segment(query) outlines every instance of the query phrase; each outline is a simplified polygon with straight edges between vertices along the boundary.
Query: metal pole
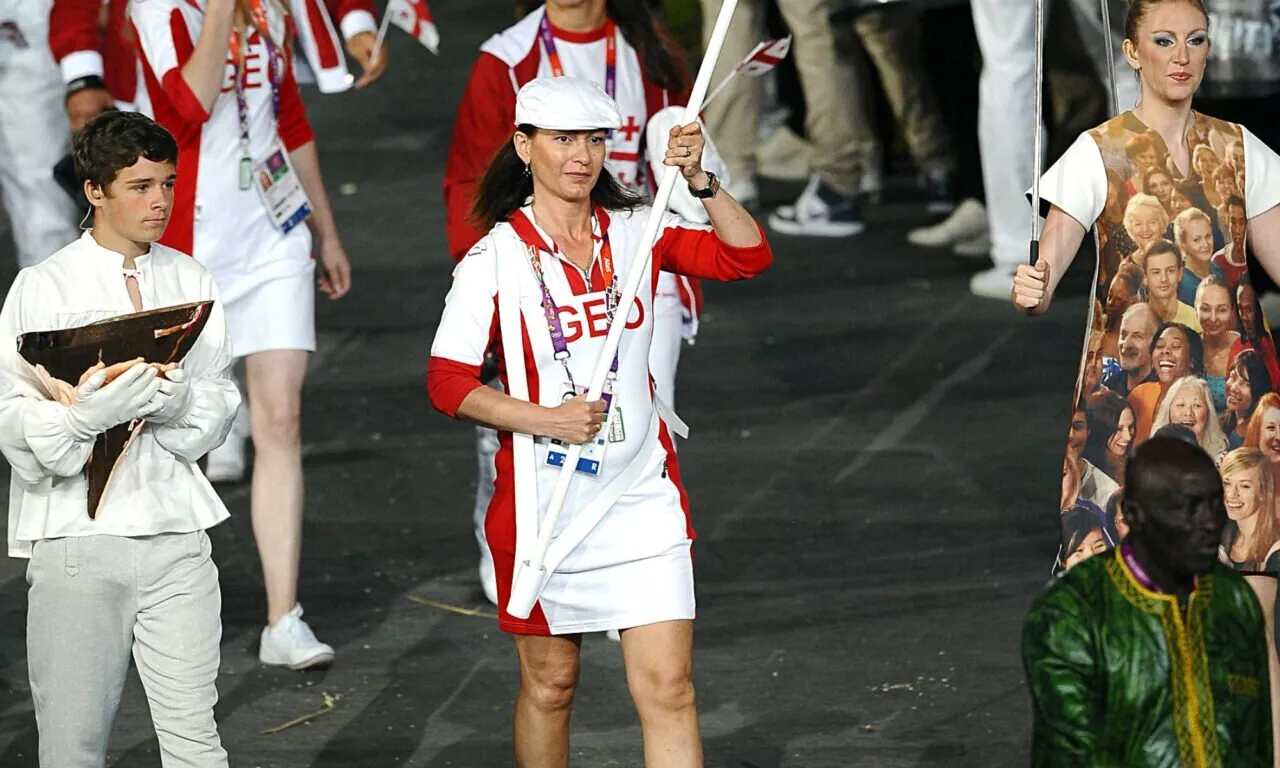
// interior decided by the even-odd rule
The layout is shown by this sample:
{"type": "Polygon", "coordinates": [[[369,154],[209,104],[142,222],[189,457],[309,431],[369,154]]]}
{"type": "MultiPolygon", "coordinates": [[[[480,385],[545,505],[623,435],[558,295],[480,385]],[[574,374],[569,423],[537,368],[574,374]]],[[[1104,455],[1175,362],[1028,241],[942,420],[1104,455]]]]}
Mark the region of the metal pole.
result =
{"type": "Polygon", "coordinates": [[[1116,115],[1123,111],[1119,101],[1115,66],[1114,45],[1109,4],[1109,0],[1100,0],[1103,31],[1105,39],[1108,80],[1110,88],[1109,93],[1111,100],[1111,115],[1116,115]]]}
{"type": "Polygon", "coordinates": [[[1033,210],[1031,220],[1030,264],[1034,267],[1038,259],[1040,229],[1039,225],[1040,211],[1040,185],[1043,132],[1042,126],[1043,118],[1044,37],[1046,0],[1036,0],[1035,29],[1035,47],[1036,69],[1034,104],[1033,210]]]}

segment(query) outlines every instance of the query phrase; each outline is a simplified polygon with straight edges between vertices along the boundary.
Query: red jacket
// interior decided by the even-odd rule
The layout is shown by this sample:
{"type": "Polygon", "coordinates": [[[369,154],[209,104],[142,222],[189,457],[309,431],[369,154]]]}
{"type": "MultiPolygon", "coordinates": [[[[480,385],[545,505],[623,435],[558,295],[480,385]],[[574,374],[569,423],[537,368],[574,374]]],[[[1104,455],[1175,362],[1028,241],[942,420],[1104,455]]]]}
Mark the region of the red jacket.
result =
{"type": "MultiPolygon", "coordinates": [[[[103,77],[113,98],[119,101],[131,103],[136,101],[139,84],[137,80],[137,59],[131,28],[126,19],[128,0],[54,0],[50,16],[49,44],[54,57],[60,65],[66,82],[91,74],[103,77]]],[[[338,19],[340,25],[352,12],[363,11],[376,18],[372,0],[323,0],[331,18],[338,19]]],[[[313,0],[308,0],[309,11],[318,12],[321,7],[313,0]]]]}

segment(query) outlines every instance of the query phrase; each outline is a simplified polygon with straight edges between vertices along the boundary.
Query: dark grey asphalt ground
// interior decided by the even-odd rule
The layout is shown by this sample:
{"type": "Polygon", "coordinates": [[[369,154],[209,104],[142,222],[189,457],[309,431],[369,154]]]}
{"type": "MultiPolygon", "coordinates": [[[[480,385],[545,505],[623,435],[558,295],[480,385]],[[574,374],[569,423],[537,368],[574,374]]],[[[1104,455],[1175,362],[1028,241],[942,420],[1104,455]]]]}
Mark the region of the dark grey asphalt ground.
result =
{"type": "MultiPolygon", "coordinates": [[[[1050,572],[1062,445],[1085,315],[1081,293],[1060,299],[1047,319],[1025,320],[1004,303],[973,298],[966,277],[984,264],[904,245],[907,228],[926,221],[904,178],[894,178],[896,200],[872,212],[869,232],[848,241],[775,237],[776,265],[752,283],[710,286],[702,334],[681,360],[677,405],[694,433],[679,449],[699,533],[696,677],[709,767],[799,768],[1026,765],[1030,713],[1016,644],[1022,613],[1050,572]]],[[[477,44],[511,19],[507,0],[434,4],[445,43],[436,58],[396,29],[391,34],[392,72],[368,91],[328,97],[308,94],[336,213],[356,270],[351,297],[320,308],[321,345],[308,382],[304,419],[308,499],[301,600],[318,635],[339,650],[329,672],[299,674],[259,668],[255,650],[265,608],[244,486],[224,489],[233,518],[212,532],[225,600],[220,725],[235,767],[510,766],[510,716],[517,678],[512,645],[490,619],[458,615],[413,601],[413,596],[487,611],[478,589],[470,516],[474,479],[473,431],[430,411],[424,392],[424,370],[449,274],[439,188],[452,117],[477,44]],[[334,708],[310,722],[269,736],[263,731],[322,708],[328,697],[334,708]]],[[[572,739],[575,766],[641,766],[639,730],[625,686],[618,647],[599,636],[587,638],[572,739]]],[[[36,740],[24,659],[25,562],[0,560],[0,767],[33,768],[36,740]]],[[[120,707],[111,766],[159,766],[144,697],[135,681],[120,707]]],[[[781,184],[764,190],[774,203],[799,189],[781,184]]]]}

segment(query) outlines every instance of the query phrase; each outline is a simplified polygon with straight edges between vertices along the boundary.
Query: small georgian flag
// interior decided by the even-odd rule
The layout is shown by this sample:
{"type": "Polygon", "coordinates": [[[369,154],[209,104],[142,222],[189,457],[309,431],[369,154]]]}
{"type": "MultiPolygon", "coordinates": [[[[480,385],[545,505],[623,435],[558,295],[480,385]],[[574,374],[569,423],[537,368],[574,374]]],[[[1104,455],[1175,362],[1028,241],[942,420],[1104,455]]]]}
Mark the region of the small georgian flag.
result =
{"type": "Polygon", "coordinates": [[[789,35],[784,38],[761,42],[741,61],[726,76],[705,100],[701,106],[700,111],[705,110],[707,106],[727,85],[738,74],[754,77],[765,74],[773,70],[788,54],[793,38],[789,35]]]}
{"type": "Polygon", "coordinates": [[[439,35],[430,13],[426,0],[389,0],[386,13],[391,23],[409,33],[432,52],[438,54],[439,35]]]}
{"type": "Polygon", "coordinates": [[[791,46],[792,36],[780,39],[761,42],[735,67],[735,71],[750,76],[756,76],[764,74],[775,68],[787,55],[791,46]]]}

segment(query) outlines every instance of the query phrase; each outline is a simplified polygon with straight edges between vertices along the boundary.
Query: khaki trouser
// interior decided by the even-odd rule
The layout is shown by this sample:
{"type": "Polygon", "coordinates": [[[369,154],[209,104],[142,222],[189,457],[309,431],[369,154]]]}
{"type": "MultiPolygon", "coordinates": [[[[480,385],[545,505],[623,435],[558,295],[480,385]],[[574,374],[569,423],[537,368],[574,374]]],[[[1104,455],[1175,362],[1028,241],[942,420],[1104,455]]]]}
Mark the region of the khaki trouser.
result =
{"type": "MultiPolygon", "coordinates": [[[[805,94],[807,139],[814,149],[813,171],[829,186],[847,197],[856,193],[861,172],[879,167],[882,149],[875,133],[867,89],[866,64],[849,41],[834,32],[828,18],[834,6],[832,0],[778,0],[778,7],[793,38],[791,53],[805,94]]],[[[894,113],[902,120],[908,143],[919,166],[927,170],[948,170],[954,165],[947,135],[933,101],[919,53],[919,21],[911,12],[877,12],[862,15],[854,27],[880,74],[894,113]]],[[[763,99],[763,84],[759,78],[737,77],[704,113],[708,129],[734,177],[749,177],[755,166],[756,128],[763,99]]],[[[763,13],[759,0],[740,1],[711,81],[713,88],[762,39],[763,13]]],[[[721,0],[702,0],[705,42],[719,11],[721,0]]]]}
{"type": "Polygon", "coordinates": [[[110,735],[132,655],[146,693],[164,768],[227,768],[228,762],[214,722],[221,635],[219,582],[208,536],[203,532],[132,538],[101,536],[40,540],[34,546],[27,576],[30,585],[27,632],[29,674],[39,735],[40,768],[100,768],[105,765],[110,735]]]}

